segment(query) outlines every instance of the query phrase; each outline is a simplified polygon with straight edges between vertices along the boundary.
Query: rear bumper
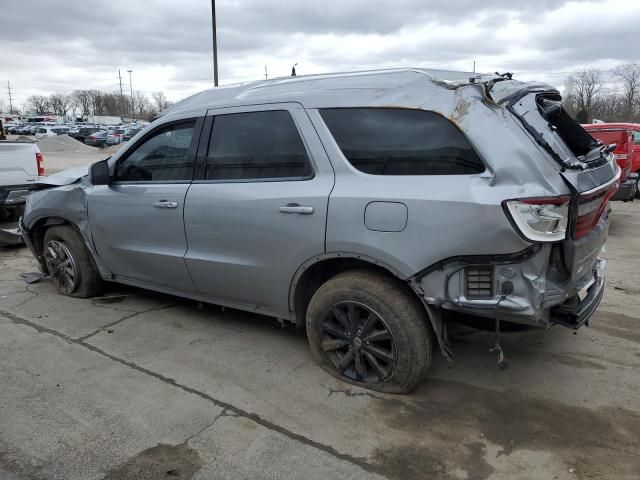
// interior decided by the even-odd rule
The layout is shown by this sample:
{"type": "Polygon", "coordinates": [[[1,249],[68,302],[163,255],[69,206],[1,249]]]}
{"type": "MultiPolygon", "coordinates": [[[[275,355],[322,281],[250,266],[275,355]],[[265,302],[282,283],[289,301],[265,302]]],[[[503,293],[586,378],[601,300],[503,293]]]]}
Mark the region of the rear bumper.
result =
{"type": "Polygon", "coordinates": [[[580,301],[578,296],[574,297],[561,305],[551,308],[550,313],[550,323],[557,324],[573,329],[577,329],[584,325],[588,325],[589,320],[599,305],[604,295],[605,275],[606,260],[598,259],[594,268],[594,283],[587,289],[586,296],[580,301]]]}
{"type": "Polygon", "coordinates": [[[634,199],[637,192],[638,184],[638,174],[630,174],[621,184],[619,188],[612,198],[613,201],[630,201],[634,199]]]}
{"type": "Polygon", "coordinates": [[[555,324],[576,329],[587,323],[600,303],[604,293],[605,271],[606,262],[596,256],[591,261],[589,256],[583,256],[591,266],[580,278],[573,280],[564,275],[559,275],[552,259],[552,246],[547,244],[521,258],[496,262],[491,260],[449,265],[429,273],[418,281],[426,302],[442,308],[476,316],[491,318],[545,329],[555,324]],[[469,283],[481,281],[468,276],[482,264],[486,269],[486,293],[481,296],[470,296],[469,283]],[[433,291],[436,295],[427,294],[433,291]]]}

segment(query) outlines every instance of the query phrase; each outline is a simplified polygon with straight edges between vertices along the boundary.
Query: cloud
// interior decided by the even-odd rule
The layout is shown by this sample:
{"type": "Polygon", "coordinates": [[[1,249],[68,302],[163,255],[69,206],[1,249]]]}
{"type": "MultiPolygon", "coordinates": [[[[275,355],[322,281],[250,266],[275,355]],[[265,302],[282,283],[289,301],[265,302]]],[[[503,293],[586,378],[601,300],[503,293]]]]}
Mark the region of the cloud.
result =
{"type": "MultiPolygon", "coordinates": [[[[640,6],[621,0],[604,0],[600,2],[551,0],[447,0],[345,0],[322,2],[295,0],[217,0],[220,82],[224,83],[262,78],[266,64],[271,76],[287,75],[296,61],[299,74],[409,65],[470,70],[475,59],[478,71],[511,70],[524,77],[563,83],[566,72],[584,65],[610,66],[616,62],[636,60],[637,26],[640,22],[640,6]]],[[[87,88],[118,91],[117,69],[121,70],[125,91],[129,88],[127,70],[132,70],[133,89],[148,93],[162,89],[173,101],[212,85],[212,50],[210,2],[200,0],[166,1],[157,0],[63,1],[34,0],[4,4],[0,18],[0,41],[3,47],[0,82],[10,80],[19,104],[32,94],[87,88]]]]}

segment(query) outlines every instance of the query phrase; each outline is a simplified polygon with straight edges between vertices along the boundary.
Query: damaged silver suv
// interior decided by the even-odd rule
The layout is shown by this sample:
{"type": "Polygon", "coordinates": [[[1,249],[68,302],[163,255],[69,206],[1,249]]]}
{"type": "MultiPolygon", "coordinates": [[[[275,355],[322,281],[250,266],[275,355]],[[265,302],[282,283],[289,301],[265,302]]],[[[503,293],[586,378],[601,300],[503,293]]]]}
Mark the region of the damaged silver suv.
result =
{"type": "Polygon", "coordinates": [[[430,365],[433,344],[448,358],[445,310],[544,328],[556,324],[576,329],[587,322],[603,297],[604,263],[599,257],[607,236],[609,217],[608,201],[618,187],[619,171],[606,147],[595,141],[563,111],[560,94],[548,85],[515,81],[508,74],[477,76],[453,72],[405,69],[277,79],[209,90],[180,102],[142,131],[114,156],[84,169],[68,171],[43,179],[29,199],[20,225],[26,243],[62,294],[83,298],[98,295],[107,280],[276,317],[305,327],[313,356],[324,369],[347,382],[386,392],[410,392],[430,365]]]}

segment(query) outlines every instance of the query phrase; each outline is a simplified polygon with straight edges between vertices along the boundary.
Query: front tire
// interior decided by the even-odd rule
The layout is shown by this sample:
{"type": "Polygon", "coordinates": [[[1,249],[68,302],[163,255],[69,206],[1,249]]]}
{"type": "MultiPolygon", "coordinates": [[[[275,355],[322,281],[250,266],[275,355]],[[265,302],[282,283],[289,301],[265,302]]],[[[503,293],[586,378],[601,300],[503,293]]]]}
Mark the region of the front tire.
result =
{"type": "Polygon", "coordinates": [[[61,294],[74,297],[85,298],[96,296],[103,292],[103,282],[83,241],[75,230],[68,225],[50,227],[46,232],[44,237],[43,252],[48,272],[55,286],[61,294]]]}
{"type": "Polygon", "coordinates": [[[308,339],[313,357],[329,373],[349,383],[373,390],[389,393],[408,393],[416,387],[430,365],[433,343],[431,330],[427,324],[426,314],[416,297],[405,290],[397,280],[374,272],[364,271],[352,271],[339,274],[329,280],[316,291],[308,305],[306,321],[308,339]]]}

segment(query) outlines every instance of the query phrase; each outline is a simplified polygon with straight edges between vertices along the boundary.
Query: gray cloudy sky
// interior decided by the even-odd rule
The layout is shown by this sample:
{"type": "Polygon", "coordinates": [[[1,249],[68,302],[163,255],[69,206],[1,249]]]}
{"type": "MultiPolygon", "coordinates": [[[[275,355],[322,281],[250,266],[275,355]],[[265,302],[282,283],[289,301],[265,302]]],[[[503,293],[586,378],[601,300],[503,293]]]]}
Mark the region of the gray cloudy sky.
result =
{"type": "MultiPolygon", "coordinates": [[[[640,61],[640,0],[563,1],[559,0],[328,0],[321,2],[300,0],[217,0],[220,79],[222,84],[263,78],[265,64],[271,76],[288,75],[295,61],[299,74],[401,66],[420,66],[470,70],[475,59],[478,71],[513,71],[522,79],[537,78],[561,86],[568,71],[585,66],[610,67],[619,62],[640,61]]],[[[163,89],[173,101],[212,86],[210,0],[29,0],[15,1],[3,0],[0,9],[0,98],[6,101],[6,82],[10,80],[18,107],[33,93],[68,92],[76,88],[92,88],[115,92],[118,88],[117,71],[121,69],[128,89],[127,69],[133,70],[133,88],[147,93],[163,89]]]]}

